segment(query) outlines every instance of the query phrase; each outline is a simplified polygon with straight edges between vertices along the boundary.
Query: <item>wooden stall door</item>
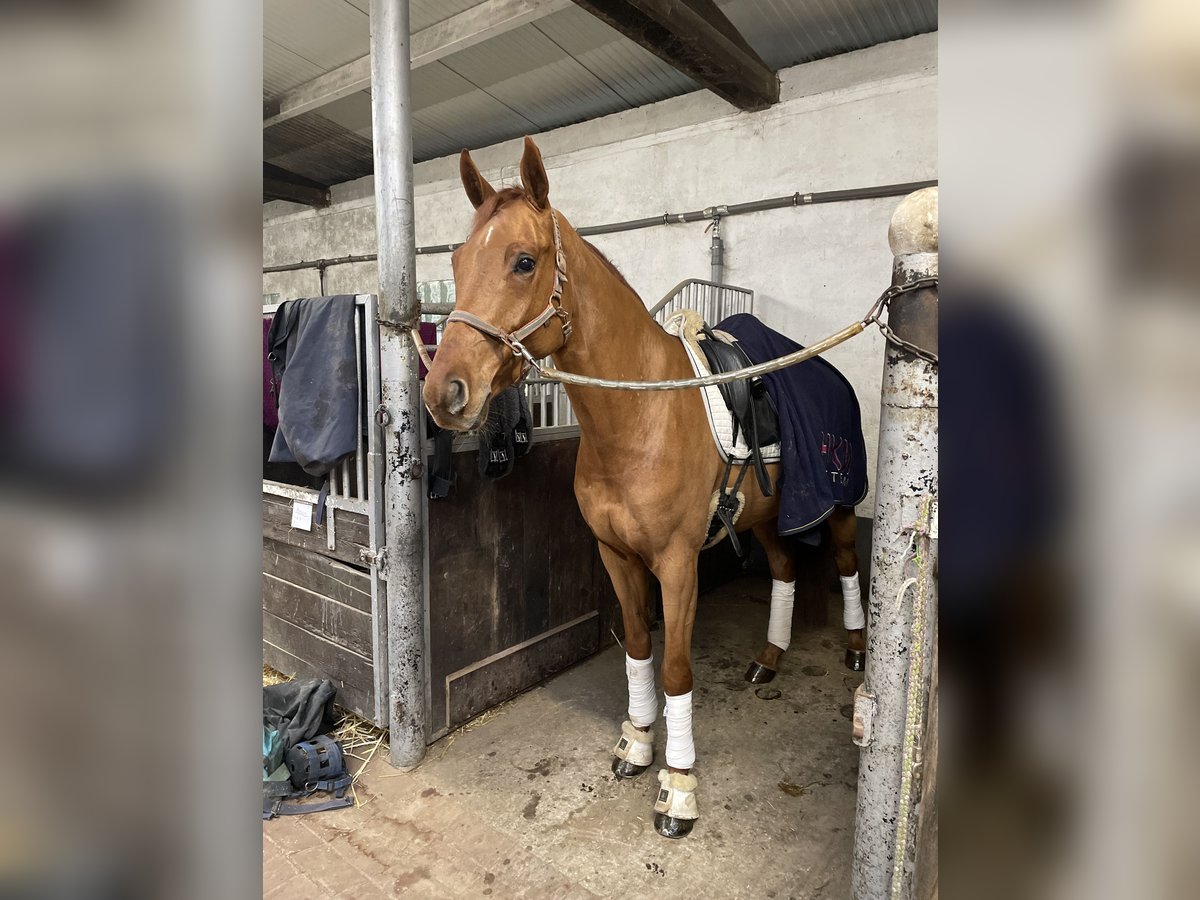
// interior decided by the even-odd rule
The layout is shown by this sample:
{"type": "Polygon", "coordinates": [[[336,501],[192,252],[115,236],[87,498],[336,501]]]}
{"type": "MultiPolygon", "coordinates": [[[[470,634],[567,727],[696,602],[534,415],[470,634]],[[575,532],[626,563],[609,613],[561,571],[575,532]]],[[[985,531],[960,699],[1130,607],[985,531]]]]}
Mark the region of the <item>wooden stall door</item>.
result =
{"type": "Polygon", "coordinates": [[[497,481],[480,476],[474,451],[454,454],[456,483],[447,499],[429,500],[429,565],[430,717],[432,737],[438,736],[611,643],[617,604],[593,538],[579,511],[573,488],[577,437],[536,443],[529,456],[516,461],[513,473],[497,481]]]}
{"type": "Polygon", "coordinates": [[[325,521],[306,530],[291,527],[293,500],[264,492],[262,566],[263,661],[283,673],[303,678],[328,678],[337,689],[336,703],[367,719],[378,721],[374,654],[373,573],[363,557],[371,548],[368,517],[344,510],[332,511],[336,524],[335,549],[328,548],[327,532],[330,510],[325,521]]]}

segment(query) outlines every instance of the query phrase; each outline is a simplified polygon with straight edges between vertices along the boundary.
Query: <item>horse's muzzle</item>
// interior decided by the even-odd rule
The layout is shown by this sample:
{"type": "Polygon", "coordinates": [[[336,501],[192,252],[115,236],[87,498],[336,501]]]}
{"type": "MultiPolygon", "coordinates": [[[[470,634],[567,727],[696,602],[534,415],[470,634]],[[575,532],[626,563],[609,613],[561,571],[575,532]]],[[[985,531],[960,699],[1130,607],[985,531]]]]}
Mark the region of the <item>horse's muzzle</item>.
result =
{"type": "Polygon", "coordinates": [[[470,431],[478,425],[485,414],[488,406],[486,393],[482,396],[471,391],[466,381],[456,376],[441,379],[427,378],[423,390],[423,399],[436,424],[443,429],[461,432],[470,431]]]}
{"type": "Polygon", "coordinates": [[[426,380],[423,390],[423,399],[434,419],[440,427],[452,430],[465,430],[471,423],[464,415],[470,399],[470,391],[465,381],[457,377],[443,378],[431,378],[426,380]]]}

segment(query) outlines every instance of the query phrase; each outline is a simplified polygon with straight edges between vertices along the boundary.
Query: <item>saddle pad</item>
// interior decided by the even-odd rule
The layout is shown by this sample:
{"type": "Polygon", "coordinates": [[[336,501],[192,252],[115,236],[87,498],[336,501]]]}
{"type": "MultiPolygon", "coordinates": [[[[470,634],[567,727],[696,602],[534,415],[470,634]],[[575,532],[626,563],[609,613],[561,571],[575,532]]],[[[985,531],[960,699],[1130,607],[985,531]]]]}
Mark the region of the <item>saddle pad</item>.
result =
{"type": "MultiPolygon", "coordinates": [[[[711,433],[724,463],[732,458],[736,463],[749,458],[750,450],[740,432],[736,444],[733,439],[734,419],[717,386],[700,388],[711,433]]],[[[702,351],[698,349],[697,341],[703,338],[698,335],[704,323],[699,313],[692,310],[683,310],[671,316],[662,326],[667,332],[679,338],[684,347],[696,376],[706,376],[711,374],[702,351]]],[[[780,461],[781,449],[779,442],[761,447],[764,462],[772,463],[780,461]]]]}

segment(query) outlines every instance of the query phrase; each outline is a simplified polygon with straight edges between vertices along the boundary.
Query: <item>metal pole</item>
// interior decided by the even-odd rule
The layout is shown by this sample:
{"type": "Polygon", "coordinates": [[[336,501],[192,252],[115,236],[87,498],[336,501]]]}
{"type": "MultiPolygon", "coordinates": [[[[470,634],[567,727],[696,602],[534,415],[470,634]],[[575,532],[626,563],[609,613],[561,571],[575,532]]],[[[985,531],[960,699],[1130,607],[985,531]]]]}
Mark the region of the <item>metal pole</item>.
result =
{"type": "Polygon", "coordinates": [[[723,252],[724,248],[721,236],[721,217],[718,215],[713,217],[711,228],[712,232],[711,245],[711,281],[717,284],[723,283],[723,267],[724,261],[723,252]]]}
{"type": "Polygon", "coordinates": [[[424,757],[427,735],[425,689],[427,665],[424,620],[421,454],[423,411],[418,379],[418,358],[407,333],[419,318],[419,301],[416,293],[410,85],[410,24],[408,0],[370,0],[374,166],[378,252],[381,392],[385,439],[386,476],[384,506],[386,548],[382,567],[386,576],[390,751],[391,764],[405,768],[417,765],[424,757]]]}
{"type": "MultiPolygon", "coordinates": [[[[920,801],[921,724],[928,699],[932,625],[937,609],[936,560],[936,507],[938,488],[938,366],[890,342],[886,345],[881,400],[865,682],[855,696],[854,730],[860,756],[851,890],[855,900],[910,897],[912,893],[916,827],[920,801]],[[910,672],[919,682],[910,685],[910,672]]],[[[937,188],[927,188],[905,197],[892,218],[888,239],[894,254],[893,284],[908,284],[938,272],[937,188]]],[[[937,291],[931,288],[898,296],[888,311],[888,324],[900,338],[937,353],[937,291]]]]}

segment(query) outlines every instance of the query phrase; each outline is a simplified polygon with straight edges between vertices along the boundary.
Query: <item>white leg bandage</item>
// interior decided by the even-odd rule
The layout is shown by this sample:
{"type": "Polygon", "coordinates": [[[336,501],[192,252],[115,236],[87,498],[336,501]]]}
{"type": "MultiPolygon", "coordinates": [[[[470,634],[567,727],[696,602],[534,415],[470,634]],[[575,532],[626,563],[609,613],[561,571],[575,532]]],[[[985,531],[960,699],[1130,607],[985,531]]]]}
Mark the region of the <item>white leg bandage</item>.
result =
{"type": "Polygon", "coordinates": [[[695,762],[695,752],[692,734],[692,691],[682,695],[665,697],[665,716],[667,728],[666,761],[669,767],[689,770],[695,762]]]}
{"type": "Polygon", "coordinates": [[[645,727],[653,724],[657,718],[658,708],[652,656],[645,660],[637,660],[626,655],[626,670],[629,692],[629,720],[633,725],[645,727]]]}
{"type": "Polygon", "coordinates": [[[768,641],[783,650],[787,649],[790,643],[795,590],[795,582],[784,582],[773,579],[772,584],[768,633],[768,641]]]}
{"type": "Polygon", "coordinates": [[[848,630],[855,630],[864,629],[866,622],[865,613],[862,605],[859,581],[857,573],[852,576],[840,576],[844,603],[844,627],[848,630]]]}

